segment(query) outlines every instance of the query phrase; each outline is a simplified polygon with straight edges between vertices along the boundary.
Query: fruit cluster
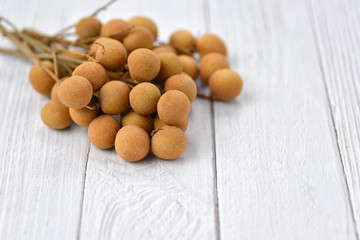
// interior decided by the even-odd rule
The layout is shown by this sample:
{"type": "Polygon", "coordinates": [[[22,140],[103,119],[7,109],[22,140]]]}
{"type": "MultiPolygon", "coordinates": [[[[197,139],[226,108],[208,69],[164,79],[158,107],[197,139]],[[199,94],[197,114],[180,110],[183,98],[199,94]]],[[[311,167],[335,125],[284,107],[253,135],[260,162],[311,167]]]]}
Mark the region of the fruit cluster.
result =
{"type": "MultiPolygon", "coordinates": [[[[121,158],[128,161],[138,161],[146,157],[149,152],[162,159],[175,159],[182,155],[188,142],[184,133],[187,129],[190,106],[198,95],[195,81],[200,73],[202,80],[209,86],[211,93],[207,98],[228,101],[233,99],[240,94],[243,84],[241,77],[235,72],[229,69],[230,65],[226,57],[227,52],[224,42],[215,34],[206,34],[197,39],[189,31],[179,30],[171,34],[168,44],[157,42],[158,30],[154,22],[146,17],[138,16],[128,20],[112,19],[103,25],[96,17],[87,17],[80,20],[76,25],[77,42],[88,43],[87,47],[68,47],[63,49],[60,54],[52,59],[41,59],[31,68],[29,76],[31,84],[36,91],[52,98],[41,110],[41,119],[49,128],[62,129],[69,127],[74,121],[78,126],[88,127],[88,137],[91,143],[100,149],[109,149],[113,147],[121,158]],[[120,123],[113,115],[121,115],[120,123]],[[71,65],[61,64],[67,60],[71,61],[71,65]],[[199,67],[196,60],[200,56],[199,67]]],[[[37,34],[32,33],[35,39],[37,34]]]]}

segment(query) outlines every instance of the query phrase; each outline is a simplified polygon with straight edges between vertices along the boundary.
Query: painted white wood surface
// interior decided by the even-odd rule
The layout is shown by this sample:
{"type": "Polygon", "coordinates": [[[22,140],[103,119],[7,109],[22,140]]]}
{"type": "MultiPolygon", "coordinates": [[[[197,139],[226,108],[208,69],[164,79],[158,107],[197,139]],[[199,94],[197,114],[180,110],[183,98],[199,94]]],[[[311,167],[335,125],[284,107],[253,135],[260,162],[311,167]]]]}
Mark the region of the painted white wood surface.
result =
{"type": "MultiPolygon", "coordinates": [[[[127,18],[137,14],[145,14],[157,21],[161,39],[166,41],[171,31],[181,28],[189,29],[197,35],[209,31],[220,34],[228,44],[231,67],[240,72],[245,82],[244,92],[236,101],[229,103],[212,103],[198,98],[193,105],[187,135],[189,145],[184,155],[176,161],[163,161],[151,157],[140,163],[128,163],[119,158],[114,151],[99,150],[89,144],[86,135],[86,129],[73,126],[67,131],[55,131],[47,129],[40,120],[40,110],[47,100],[32,90],[27,78],[30,63],[0,54],[0,85],[4,91],[0,98],[4,110],[0,118],[0,239],[358,239],[353,218],[359,223],[359,110],[358,91],[359,23],[359,11],[352,4],[334,0],[329,2],[284,0],[228,1],[211,0],[197,1],[137,1],[120,1],[98,16],[104,21],[114,17],[127,18]]],[[[42,0],[20,1],[0,1],[0,14],[13,20],[19,27],[30,26],[52,33],[91,12],[101,4],[97,0],[63,1],[54,2],[42,0]]]]}

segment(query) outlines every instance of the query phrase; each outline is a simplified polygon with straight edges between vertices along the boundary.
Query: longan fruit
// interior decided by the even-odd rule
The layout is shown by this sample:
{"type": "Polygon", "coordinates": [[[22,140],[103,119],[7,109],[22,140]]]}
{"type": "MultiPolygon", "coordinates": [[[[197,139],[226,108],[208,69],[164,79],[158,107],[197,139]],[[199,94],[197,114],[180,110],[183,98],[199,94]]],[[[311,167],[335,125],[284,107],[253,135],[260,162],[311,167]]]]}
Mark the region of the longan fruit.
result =
{"type": "Polygon", "coordinates": [[[121,19],[114,19],[110,20],[103,25],[100,32],[100,36],[105,37],[109,37],[115,39],[119,41],[123,41],[124,37],[127,35],[131,28],[131,25],[127,22],[121,19]]]}
{"type": "Polygon", "coordinates": [[[127,113],[121,117],[121,124],[123,127],[129,125],[134,125],[138,126],[142,128],[148,133],[150,133],[153,127],[153,120],[151,116],[147,115],[141,115],[135,112],[132,111],[127,113]]]}
{"type": "Polygon", "coordinates": [[[70,126],[72,122],[72,120],[69,114],[69,110],[68,107],[64,106],[58,99],[53,99],[51,100],[45,104],[41,111],[41,118],[44,123],[49,127],[55,129],[62,129],[66,128],[70,126]]]}
{"type": "Polygon", "coordinates": [[[128,23],[134,26],[140,26],[145,27],[150,30],[150,31],[153,35],[154,36],[154,40],[156,40],[158,35],[158,30],[156,24],[150,19],[146,17],[142,16],[135,16],[128,20],[128,23]]]}
{"type": "Polygon", "coordinates": [[[94,41],[100,44],[93,44],[92,48],[90,48],[90,54],[92,54],[96,49],[95,55],[95,59],[99,60],[100,64],[101,64],[107,69],[111,70],[115,70],[121,67],[126,63],[127,57],[127,51],[124,45],[120,42],[114,39],[106,38],[108,39],[102,38],[101,39],[94,41]]]}
{"type": "Polygon", "coordinates": [[[111,114],[114,115],[119,114],[123,112],[128,109],[129,103],[129,97],[130,89],[126,83],[119,81],[111,81],[109,82],[108,82],[102,86],[99,92],[99,100],[102,111],[107,114],[111,114]]]}
{"type": "MultiPolygon", "coordinates": [[[[166,125],[168,125],[161,121],[158,115],[155,116],[157,117],[155,117],[153,125],[154,125],[153,129],[155,130],[161,128],[166,125]]],[[[186,118],[186,120],[180,124],[178,125],[173,125],[177,127],[178,127],[184,131],[186,131],[186,130],[188,126],[188,118],[186,118]]]]}
{"type": "Polygon", "coordinates": [[[110,39],[111,38],[105,37],[100,37],[96,39],[91,45],[89,50],[89,54],[93,56],[94,58],[95,56],[97,51],[99,47],[102,48],[101,45],[104,45],[102,44],[110,39]]]}
{"type": "MultiPolygon", "coordinates": [[[[52,88],[51,90],[50,97],[52,99],[58,99],[57,93],[59,85],[59,84],[55,83],[52,88]]],[[[67,79],[69,77],[64,77],[60,79],[60,84],[67,79]]]]}
{"type": "Polygon", "coordinates": [[[153,51],[154,52],[157,54],[159,54],[165,52],[170,52],[174,54],[177,54],[177,52],[175,48],[173,46],[169,45],[161,45],[159,46],[154,48],[153,51]]]}
{"type": "Polygon", "coordinates": [[[202,56],[208,53],[215,52],[217,52],[226,56],[227,53],[225,44],[224,43],[217,35],[208,33],[209,34],[205,34],[198,39],[196,45],[197,50],[200,54],[200,56],[202,56]]]}
{"type": "Polygon", "coordinates": [[[162,95],[159,100],[157,105],[157,109],[159,117],[163,122],[169,125],[179,125],[186,120],[190,111],[190,103],[189,99],[183,92],[176,90],[169,90],[162,95]]]}
{"type": "Polygon", "coordinates": [[[116,136],[115,143],[115,149],[118,155],[125,160],[131,162],[138,161],[146,157],[150,150],[150,140],[149,136],[144,129],[138,126],[132,125],[128,125],[121,128],[118,132],[116,136]]]}
{"type": "Polygon", "coordinates": [[[59,85],[57,93],[59,100],[66,106],[70,108],[78,109],[87,106],[90,102],[92,98],[93,94],[93,89],[91,84],[86,78],[79,76],[73,76],[68,78],[59,85]]]}
{"type": "Polygon", "coordinates": [[[243,87],[243,82],[241,77],[236,72],[229,69],[221,69],[219,70],[218,70],[212,74],[209,80],[209,86],[211,90],[211,95],[212,95],[221,100],[225,101],[229,101],[233,99],[238,96],[241,92],[243,87]]]}
{"type": "Polygon", "coordinates": [[[81,64],[75,68],[72,74],[72,76],[81,76],[87,79],[91,84],[94,92],[98,90],[105,82],[107,78],[106,70],[105,69],[101,64],[94,62],[86,62],[81,64]]]}
{"type": "Polygon", "coordinates": [[[177,127],[165,125],[160,129],[152,136],[151,143],[151,150],[154,155],[161,159],[170,160],[175,159],[181,156],[186,149],[187,141],[184,131],[177,127]]]}
{"type": "Polygon", "coordinates": [[[210,77],[212,73],[213,73],[217,70],[231,67],[225,56],[221,54],[217,53],[208,53],[201,58],[200,65],[200,73],[202,80],[206,83],[208,83],[210,77]]]}
{"type": "Polygon", "coordinates": [[[199,70],[199,69],[195,60],[191,57],[187,55],[181,55],[177,57],[180,59],[180,60],[182,64],[183,68],[183,72],[184,72],[190,76],[193,80],[196,80],[198,76],[199,70]]]}
{"type": "Polygon", "coordinates": [[[95,146],[102,149],[108,149],[113,147],[115,143],[115,139],[116,135],[120,128],[120,125],[116,118],[110,115],[102,115],[92,120],[88,128],[88,137],[91,143],[95,146]]]}
{"type": "Polygon", "coordinates": [[[194,49],[195,49],[196,41],[195,36],[194,38],[193,34],[186,30],[179,30],[172,33],[172,35],[170,37],[170,44],[176,47],[179,52],[187,54],[191,54],[194,49]]]}
{"type": "Polygon", "coordinates": [[[174,54],[169,52],[159,53],[158,55],[160,59],[161,65],[160,70],[156,78],[159,83],[163,83],[165,80],[173,75],[180,74],[182,71],[182,65],[180,59],[174,54]]]}
{"type": "MultiPolygon", "coordinates": [[[[30,71],[29,75],[29,79],[31,84],[36,91],[44,95],[45,95],[49,96],[52,88],[55,83],[55,81],[40,65],[40,64],[34,64],[30,71]]],[[[54,66],[52,62],[48,61],[42,61],[41,63],[44,67],[48,68],[51,72],[54,72],[54,66]]]]}
{"type": "Polygon", "coordinates": [[[99,36],[100,31],[102,26],[101,22],[97,19],[93,17],[84,17],[86,18],[82,18],[76,25],[76,33],[79,37],[81,39],[85,39],[93,37],[99,36]]]}
{"type": "Polygon", "coordinates": [[[161,64],[159,56],[152,51],[148,49],[142,48],[140,48],[135,50],[129,55],[128,60],[128,65],[129,71],[131,78],[135,79],[141,82],[148,82],[154,79],[158,74],[160,70],[161,64]]]}
{"type": "Polygon", "coordinates": [[[197,87],[194,81],[191,77],[184,75],[180,74],[178,75],[174,75],[167,79],[164,85],[165,91],[166,92],[170,90],[178,90],[186,94],[190,101],[191,104],[195,99],[197,95],[197,87]]]}
{"type": "Polygon", "coordinates": [[[160,97],[161,97],[161,93],[158,87],[151,83],[144,82],[137,85],[130,91],[130,97],[129,95],[130,103],[130,104],[134,111],[142,115],[147,115],[151,114],[155,112],[157,108],[157,104],[160,97]]]}
{"type": "Polygon", "coordinates": [[[90,122],[96,117],[98,116],[100,112],[99,109],[89,109],[85,107],[84,108],[76,109],[69,108],[69,113],[71,118],[77,125],[85,127],[89,126],[90,122]]]}
{"type": "Polygon", "coordinates": [[[140,26],[136,26],[138,27],[134,27],[124,39],[123,41],[124,45],[128,51],[128,52],[132,52],[136,49],[143,48],[151,49],[153,48],[154,38],[152,33],[147,28],[140,26]]]}

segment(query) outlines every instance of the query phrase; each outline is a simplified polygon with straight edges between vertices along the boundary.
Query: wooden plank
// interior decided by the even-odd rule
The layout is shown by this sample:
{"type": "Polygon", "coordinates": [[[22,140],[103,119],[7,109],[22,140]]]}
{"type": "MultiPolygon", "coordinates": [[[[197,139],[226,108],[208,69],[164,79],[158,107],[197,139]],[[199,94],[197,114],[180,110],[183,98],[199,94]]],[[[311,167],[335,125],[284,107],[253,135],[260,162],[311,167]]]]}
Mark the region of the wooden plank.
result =
{"type": "Polygon", "coordinates": [[[352,204],[358,233],[359,235],[360,230],[360,128],[360,24],[359,20],[360,16],[360,5],[359,1],[347,1],[334,0],[330,1],[309,1],[309,5],[314,32],[318,46],[318,50],[327,90],[328,97],[330,101],[337,137],[352,204]]]}
{"type": "Polygon", "coordinates": [[[355,228],[333,127],[332,121],[312,33],[307,8],[305,1],[263,1],[228,1],[212,0],[210,4],[210,30],[221,35],[228,44],[232,68],[240,72],[244,78],[245,86],[242,96],[235,101],[227,103],[219,102],[214,103],[217,175],[220,217],[220,233],[222,239],[356,239],[355,228]]]}
{"type": "MultiPolygon", "coordinates": [[[[118,157],[114,150],[104,151],[91,146],[86,176],[85,192],[81,230],[81,239],[214,239],[216,235],[214,202],[212,133],[210,115],[211,106],[208,101],[197,99],[192,106],[188,131],[187,129],[188,146],[186,151],[182,157],[173,161],[163,161],[150,156],[147,160],[136,163],[128,163],[118,157]]],[[[196,33],[204,29],[204,25],[201,2],[188,0],[179,2],[151,1],[123,1],[104,13],[104,19],[109,19],[117,16],[126,19],[132,16],[142,14],[154,19],[158,25],[160,33],[160,39],[166,41],[171,32],[180,28],[186,28],[196,33]]]]}
{"type": "MultiPolygon", "coordinates": [[[[84,182],[85,166],[89,146],[86,136],[86,130],[72,126],[70,129],[62,131],[51,130],[44,125],[39,117],[41,109],[48,99],[36,93],[32,88],[28,79],[28,73],[31,66],[30,62],[1,54],[0,59],[0,75],[2,92],[0,99],[2,106],[0,133],[0,239],[76,239],[78,233],[84,182]]],[[[35,1],[28,1],[14,0],[14,1],[0,1],[0,15],[7,17],[15,22],[19,27],[28,26],[38,27],[46,32],[53,32],[61,26],[61,12],[58,7],[51,2],[43,0],[35,1]]],[[[0,46],[8,45],[3,39],[0,46]]]]}

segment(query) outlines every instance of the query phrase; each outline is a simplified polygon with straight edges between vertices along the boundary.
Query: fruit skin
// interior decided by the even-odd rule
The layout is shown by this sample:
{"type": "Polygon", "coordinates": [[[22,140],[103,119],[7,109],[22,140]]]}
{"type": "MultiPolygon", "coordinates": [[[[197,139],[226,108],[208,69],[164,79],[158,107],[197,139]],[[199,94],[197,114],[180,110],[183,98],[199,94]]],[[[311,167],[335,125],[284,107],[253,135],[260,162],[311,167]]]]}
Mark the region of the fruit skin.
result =
{"type": "Polygon", "coordinates": [[[51,128],[61,130],[59,129],[64,129],[68,127],[72,124],[72,120],[69,114],[69,110],[68,107],[64,106],[58,99],[54,99],[49,101],[49,102],[45,104],[41,111],[41,118],[44,123],[49,127],[51,128]]]}
{"type": "Polygon", "coordinates": [[[76,33],[79,37],[81,39],[85,39],[93,37],[99,36],[100,31],[102,26],[101,22],[97,19],[93,17],[84,17],[86,18],[82,18],[76,25],[76,33]]]}
{"type": "Polygon", "coordinates": [[[169,90],[162,95],[159,100],[157,105],[157,109],[159,117],[163,122],[169,125],[179,125],[185,121],[190,111],[190,102],[187,96],[183,92],[176,90],[169,90]]]}
{"type": "Polygon", "coordinates": [[[200,73],[202,80],[207,84],[211,75],[211,74],[217,70],[230,67],[230,65],[225,56],[219,53],[208,53],[201,58],[200,65],[200,73]]]}
{"type": "Polygon", "coordinates": [[[198,39],[196,45],[197,50],[200,54],[200,56],[202,56],[208,53],[215,52],[217,52],[224,55],[225,57],[227,54],[227,52],[226,47],[224,43],[217,35],[208,33],[209,34],[205,34],[198,39]]]}
{"type": "Polygon", "coordinates": [[[111,115],[119,114],[123,112],[128,108],[129,104],[129,98],[130,88],[124,82],[118,81],[110,81],[103,85],[99,92],[99,100],[102,111],[107,114],[113,114],[111,115]]]}
{"type": "Polygon", "coordinates": [[[94,41],[99,44],[93,44],[90,49],[90,53],[91,55],[95,55],[95,59],[99,60],[99,63],[105,67],[107,69],[111,70],[115,70],[121,67],[126,63],[127,57],[127,51],[124,45],[120,42],[116,40],[108,38],[101,38],[97,40],[94,41]]]}
{"type": "Polygon", "coordinates": [[[72,120],[78,125],[83,127],[87,127],[94,118],[98,116],[100,111],[98,109],[92,110],[85,107],[86,108],[76,109],[69,108],[69,113],[72,120]]]}
{"type": "MultiPolygon", "coordinates": [[[[154,120],[154,124],[152,125],[154,125],[153,129],[156,130],[163,127],[164,126],[168,124],[166,124],[160,120],[159,116],[157,114],[154,120]]],[[[188,118],[186,118],[186,120],[180,124],[178,125],[173,125],[177,127],[178,127],[184,131],[186,131],[186,130],[188,126],[188,118]]]]}
{"type": "Polygon", "coordinates": [[[160,59],[161,65],[160,70],[156,78],[159,83],[164,83],[166,79],[167,79],[173,75],[181,74],[183,68],[180,59],[174,54],[169,52],[159,53],[158,55],[160,59]]]}
{"type": "Polygon", "coordinates": [[[75,68],[72,74],[72,76],[81,76],[87,79],[91,83],[94,92],[98,90],[105,82],[107,78],[106,70],[105,69],[101,64],[93,62],[85,62],[75,68]]]}
{"type": "Polygon", "coordinates": [[[151,140],[151,150],[153,154],[159,158],[163,159],[168,160],[176,159],[182,155],[186,148],[187,142],[185,133],[179,127],[165,125],[154,134],[151,140]]]}
{"type": "Polygon", "coordinates": [[[123,127],[129,125],[135,125],[140,127],[145,130],[148,134],[152,131],[153,125],[153,120],[151,116],[149,115],[141,115],[135,112],[132,111],[127,113],[121,117],[121,124],[123,127]]]}
{"type": "Polygon", "coordinates": [[[117,133],[120,128],[120,125],[116,118],[110,115],[102,115],[98,117],[94,119],[93,119],[89,125],[88,132],[88,137],[91,143],[95,146],[102,149],[108,149],[113,147],[115,143],[115,138],[117,133]]]}
{"type": "Polygon", "coordinates": [[[181,74],[177,75],[174,75],[167,79],[164,85],[165,92],[169,91],[170,90],[178,90],[186,94],[189,99],[191,104],[196,98],[197,94],[197,87],[194,81],[191,77],[181,74]]]}
{"type": "Polygon", "coordinates": [[[158,30],[156,24],[150,19],[146,17],[142,16],[137,16],[130,18],[128,21],[128,23],[134,26],[141,26],[145,27],[150,30],[154,37],[154,40],[156,40],[158,35],[158,30]]]}
{"type": "Polygon", "coordinates": [[[193,34],[186,30],[179,30],[172,33],[172,35],[170,37],[170,44],[176,47],[179,52],[187,54],[191,54],[195,47],[196,41],[196,40],[193,35],[193,34]]]}
{"type": "Polygon", "coordinates": [[[176,49],[173,46],[169,45],[160,45],[160,46],[153,48],[153,52],[156,52],[154,53],[159,54],[165,52],[170,52],[174,54],[178,54],[177,53],[176,49]]]}
{"type": "Polygon", "coordinates": [[[235,71],[228,69],[221,69],[219,70],[218,70],[212,74],[209,80],[209,86],[211,90],[211,95],[215,96],[218,100],[228,101],[232,100],[238,96],[241,92],[243,87],[243,81],[239,74],[238,75],[235,71]]]}
{"type": "MultiPolygon", "coordinates": [[[[50,97],[52,99],[58,99],[57,93],[59,85],[60,84],[55,83],[52,88],[51,90],[50,97]]],[[[67,79],[69,77],[62,77],[64,78],[60,79],[60,83],[61,83],[67,79]]]]}
{"type": "Polygon", "coordinates": [[[118,155],[125,160],[131,162],[138,161],[146,157],[150,150],[150,140],[149,136],[146,131],[138,126],[132,125],[128,125],[121,128],[118,132],[116,136],[115,144],[115,148],[118,155]]]}
{"type": "Polygon", "coordinates": [[[140,26],[136,26],[138,27],[134,27],[124,39],[123,41],[124,45],[128,51],[129,52],[131,52],[137,49],[142,48],[152,49],[153,48],[154,38],[152,33],[147,28],[140,26]]]}
{"type": "Polygon", "coordinates": [[[109,37],[115,39],[119,41],[123,41],[124,37],[127,35],[131,28],[131,25],[127,22],[121,19],[114,19],[110,20],[103,25],[100,32],[100,36],[105,37],[109,37]]]}
{"type": "Polygon", "coordinates": [[[147,115],[151,114],[155,112],[157,108],[157,104],[160,97],[161,97],[161,93],[159,89],[154,84],[145,82],[137,85],[130,91],[129,100],[130,98],[130,104],[134,111],[142,115],[147,115]]]}
{"type": "MultiPolygon", "coordinates": [[[[41,94],[48,96],[50,95],[51,91],[52,88],[55,83],[55,80],[44,70],[40,67],[40,64],[34,64],[29,73],[29,79],[32,86],[35,90],[41,94]]],[[[48,61],[41,61],[42,65],[47,68],[51,71],[54,72],[54,66],[52,62],[48,61]]]]}
{"type": "Polygon", "coordinates": [[[193,80],[196,80],[197,78],[199,73],[199,69],[195,60],[191,57],[187,55],[179,55],[178,57],[180,60],[182,64],[183,68],[183,72],[184,72],[190,76],[193,80]]]}
{"type": "Polygon", "coordinates": [[[148,49],[142,48],[140,48],[135,50],[129,55],[128,60],[128,64],[130,76],[134,79],[135,79],[141,82],[148,82],[153,80],[158,74],[160,70],[161,64],[159,56],[152,51],[148,49]]]}
{"type": "Polygon", "coordinates": [[[92,98],[93,94],[93,91],[91,83],[85,78],[80,76],[73,76],[68,78],[63,82],[62,82],[58,88],[58,94],[57,94],[60,101],[66,106],[70,108],[78,109],[87,106],[90,102],[92,98]]]}

